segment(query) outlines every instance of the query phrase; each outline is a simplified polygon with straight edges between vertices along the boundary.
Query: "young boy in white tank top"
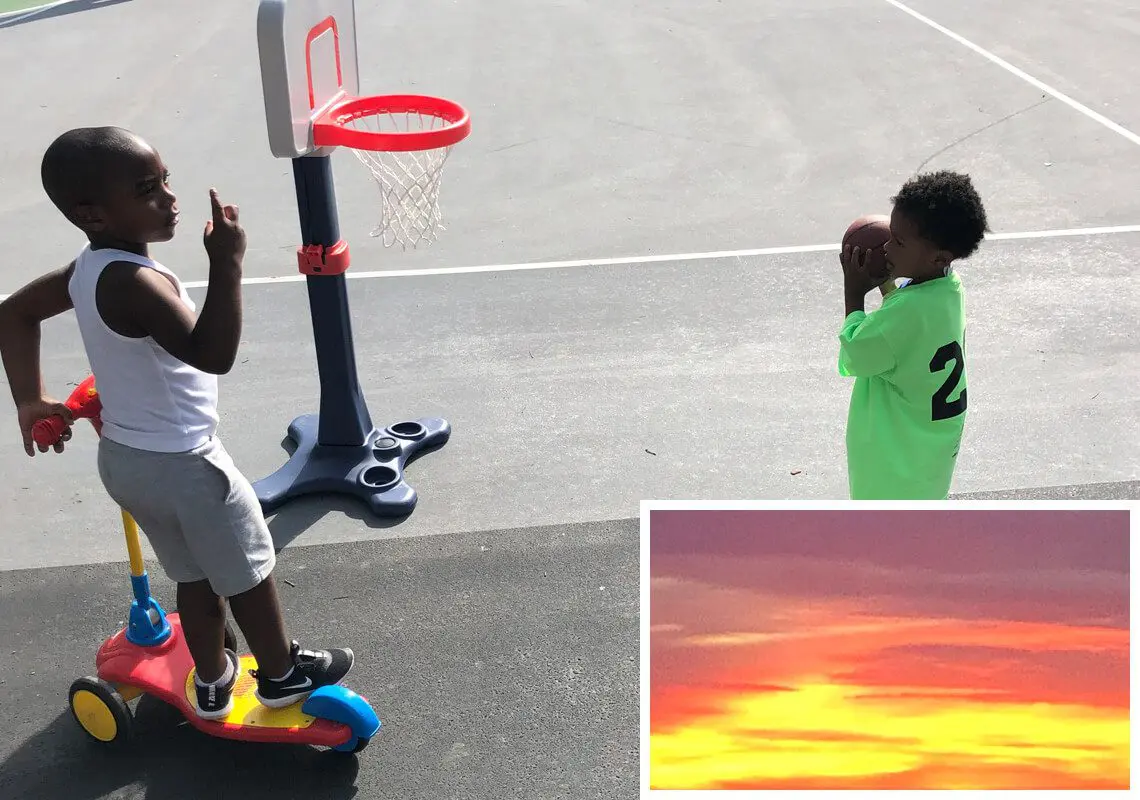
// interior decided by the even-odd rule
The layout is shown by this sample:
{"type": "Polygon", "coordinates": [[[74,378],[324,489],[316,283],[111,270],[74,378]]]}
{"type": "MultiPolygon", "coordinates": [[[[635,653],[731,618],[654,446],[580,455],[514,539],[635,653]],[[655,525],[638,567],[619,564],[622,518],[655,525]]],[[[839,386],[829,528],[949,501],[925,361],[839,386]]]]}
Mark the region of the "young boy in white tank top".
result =
{"type": "Polygon", "coordinates": [[[272,573],[276,561],[273,543],[252,486],[234,465],[217,436],[217,375],[228,372],[235,360],[241,329],[241,272],[246,240],[235,206],[223,205],[211,189],[212,220],[205,224],[204,243],[209,259],[209,284],[200,315],[175,274],[150,258],[148,244],[172,239],[180,217],[166,168],[156,150],[126,129],[107,127],[74,129],[62,135],[46,150],[42,165],[42,184],[54,204],[90,241],[73,263],[27,284],[0,305],[0,349],[17,410],[26,453],[34,456],[31,429],[38,420],[57,414],[72,422],[68,408],[45,394],[40,367],[40,326],[43,321],[73,308],[103,406],[98,462],[101,479],[110,495],[139,522],[167,575],[177,583],[177,608],[196,670],[197,714],[213,720],[229,715],[240,661],[223,643],[227,601],[258,663],[258,698],[269,707],[286,707],[303,699],[319,686],[339,683],[355,659],[350,649],[307,651],[287,637],[272,573]]]}

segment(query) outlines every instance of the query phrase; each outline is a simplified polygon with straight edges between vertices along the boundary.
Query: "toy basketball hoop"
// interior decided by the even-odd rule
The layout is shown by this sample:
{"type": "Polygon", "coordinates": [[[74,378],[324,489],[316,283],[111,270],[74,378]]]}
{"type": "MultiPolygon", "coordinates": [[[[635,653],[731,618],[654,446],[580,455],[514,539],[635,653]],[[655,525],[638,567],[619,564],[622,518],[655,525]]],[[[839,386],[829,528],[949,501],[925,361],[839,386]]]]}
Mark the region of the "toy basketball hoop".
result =
{"type": "Polygon", "coordinates": [[[376,515],[404,517],[415,509],[417,494],[404,477],[404,465],[420,452],[442,446],[450,436],[450,423],[438,417],[399,421],[382,428],[373,425],[358,378],[346,281],[350,263],[349,247],[340,232],[331,156],[338,147],[351,149],[374,177],[382,193],[382,217],[372,235],[382,236],[385,246],[433,241],[441,223],[438,201],[442,170],[453,146],[471,133],[468,112],[454,102],[424,95],[369,96],[360,90],[354,0],[258,0],[257,37],[270,152],[276,157],[291,159],[301,236],[296,263],[306,282],[320,384],[319,413],[297,416],[286,434],[294,446],[286,464],[253,485],[263,511],[268,514],[292,498],[315,493],[339,493],[361,498],[376,515]]]}
{"type": "Polygon", "coordinates": [[[344,147],[350,149],[369,170],[380,189],[382,201],[381,220],[371,235],[381,237],[385,247],[398,243],[405,247],[434,241],[436,232],[443,229],[438,199],[444,165],[453,146],[470,134],[471,123],[468,112],[457,103],[442,98],[420,95],[384,95],[343,99],[335,103],[313,120],[312,133],[314,147],[344,147]]]}
{"type": "Polygon", "coordinates": [[[381,219],[371,235],[382,238],[386,247],[398,243],[405,247],[434,241],[442,221],[438,200],[443,167],[453,146],[470,134],[471,124],[467,111],[456,103],[436,97],[409,94],[368,96],[360,89],[355,0],[259,0],[257,34],[268,134],[272,153],[279,158],[300,159],[310,155],[329,156],[329,148],[350,148],[371,173],[382,193],[381,219]]]}

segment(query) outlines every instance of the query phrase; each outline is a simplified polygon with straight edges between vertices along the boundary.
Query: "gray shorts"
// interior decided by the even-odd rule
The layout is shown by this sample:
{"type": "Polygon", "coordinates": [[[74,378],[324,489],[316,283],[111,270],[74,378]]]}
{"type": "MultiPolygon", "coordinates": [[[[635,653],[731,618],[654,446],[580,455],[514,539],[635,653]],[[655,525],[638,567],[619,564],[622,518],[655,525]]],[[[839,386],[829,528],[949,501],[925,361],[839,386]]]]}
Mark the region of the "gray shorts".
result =
{"type": "Polygon", "coordinates": [[[134,449],[102,437],[99,444],[98,459],[99,474],[110,497],[133,516],[147,537],[163,569],[171,580],[182,584],[208,580],[215,593],[228,598],[257,586],[275,567],[275,548],[259,503],[250,483],[238,470],[217,436],[194,450],[178,453],[164,453],[134,449]]]}

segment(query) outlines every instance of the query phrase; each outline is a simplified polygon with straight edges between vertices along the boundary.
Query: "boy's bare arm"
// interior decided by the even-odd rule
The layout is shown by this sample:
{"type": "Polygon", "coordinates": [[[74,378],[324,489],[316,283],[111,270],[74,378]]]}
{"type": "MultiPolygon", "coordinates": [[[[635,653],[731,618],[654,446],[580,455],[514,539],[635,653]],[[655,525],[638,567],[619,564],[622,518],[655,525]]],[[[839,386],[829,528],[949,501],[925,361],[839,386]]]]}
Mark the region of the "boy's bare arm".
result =
{"type": "MultiPolygon", "coordinates": [[[[0,304],[0,352],[15,404],[25,452],[31,457],[35,452],[32,430],[37,421],[53,415],[60,415],[68,425],[53,449],[61,453],[65,442],[70,439],[70,425],[74,417],[65,404],[49,397],[44,389],[40,360],[41,322],[73,308],[68,286],[75,262],[43,276],[26,285],[0,304]]],[[[48,448],[40,447],[42,453],[48,448]]]]}
{"type": "Polygon", "coordinates": [[[109,265],[100,281],[97,301],[105,321],[129,335],[150,336],[172,356],[202,371],[217,374],[226,374],[235,362],[242,326],[241,293],[241,275],[246,236],[238,222],[237,207],[229,205],[223,207],[215,191],[211,190],[212,219],[205,227],[204,240],[210,263],[207,295],[197,320],[183,302],[175,286],[166,276],[154,270],[123,262],[109,265]]]}
{"type": "Polygon", "coordinates": [[[39,400],[45,394],[40,366],[41,322],[72,309],[73,304],[67,287],[75,265],[74,260],[71,264],[40,277],[20,289],[0,304],[0,351],[14,401],[19,406],[39,400]]]}
{"type": "Polygon", "coordinates": [[[173,283],[162,273],[127,262],[117,262],[108,266],[101,277],[98,292],[99,311],[108,325],[121,334],[138,337],[149,336],[168,353],[186,364],[208,373],[221,374],[228,372],[235,359],[241,324],[240,281],[211,266],[211,275],[207,298],[197,319],[183,302],[173,283]]]}

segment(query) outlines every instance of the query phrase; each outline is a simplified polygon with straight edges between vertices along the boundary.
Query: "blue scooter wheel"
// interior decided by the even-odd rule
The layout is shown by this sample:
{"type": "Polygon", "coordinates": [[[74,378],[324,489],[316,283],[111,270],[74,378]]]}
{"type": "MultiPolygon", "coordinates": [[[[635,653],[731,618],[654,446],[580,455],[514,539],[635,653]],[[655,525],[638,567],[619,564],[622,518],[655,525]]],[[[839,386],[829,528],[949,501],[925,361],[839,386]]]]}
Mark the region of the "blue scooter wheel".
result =
{"type": "Polygon", "coordinates": [[[358,753],[364,750],[370,741],[372,737],[353,737],[344,743],[333,748],[335,752],[350,754],[358,753]]]}

